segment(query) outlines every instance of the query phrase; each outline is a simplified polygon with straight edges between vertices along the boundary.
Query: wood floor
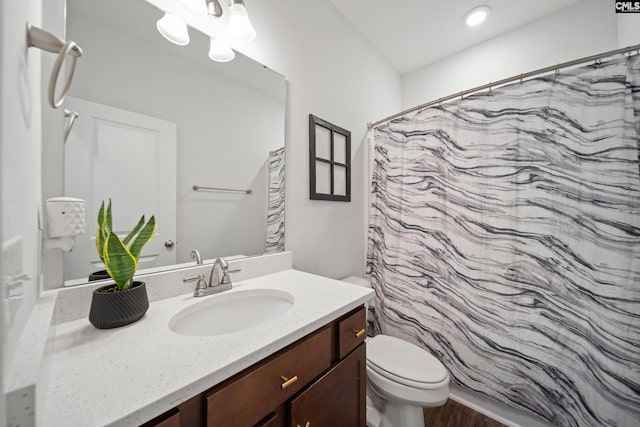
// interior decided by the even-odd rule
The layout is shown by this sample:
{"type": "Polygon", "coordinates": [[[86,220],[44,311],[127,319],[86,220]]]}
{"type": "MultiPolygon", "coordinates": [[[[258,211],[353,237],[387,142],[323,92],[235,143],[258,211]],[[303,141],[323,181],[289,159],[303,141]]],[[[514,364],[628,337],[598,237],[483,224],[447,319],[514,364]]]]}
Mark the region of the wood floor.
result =
{"type": "Polygon", "coordinates": [[[494,420],[463,405],[451,399],[449,399],[445,405],[434,408],[425,408],[424,410],[426,427],[506,427],[505,425],[494,420]]]}

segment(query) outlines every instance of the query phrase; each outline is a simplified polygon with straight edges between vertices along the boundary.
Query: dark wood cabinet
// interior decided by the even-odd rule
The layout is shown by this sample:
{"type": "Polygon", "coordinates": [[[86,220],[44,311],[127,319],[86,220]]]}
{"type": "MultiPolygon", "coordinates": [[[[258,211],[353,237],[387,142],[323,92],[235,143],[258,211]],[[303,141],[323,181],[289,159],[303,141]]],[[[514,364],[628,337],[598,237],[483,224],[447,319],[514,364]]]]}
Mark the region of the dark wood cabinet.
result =
{"type": "Polygon", "coordinates": [[[366,423],[366,357],[364,345],[360,345],[357,349],[302,392],[290,402],[291,427],[320,426],[343,427],[364,427],[366,423]]]}
{"type": "Polygon", "coordinates": [[[144,425],[146,427],[318,427],[322,426],[341,427],[365,427],[366,399],[366,349],[364,344],[366,321],[364,308],[360,307],[328,324],[260,362],[144,425]]]}

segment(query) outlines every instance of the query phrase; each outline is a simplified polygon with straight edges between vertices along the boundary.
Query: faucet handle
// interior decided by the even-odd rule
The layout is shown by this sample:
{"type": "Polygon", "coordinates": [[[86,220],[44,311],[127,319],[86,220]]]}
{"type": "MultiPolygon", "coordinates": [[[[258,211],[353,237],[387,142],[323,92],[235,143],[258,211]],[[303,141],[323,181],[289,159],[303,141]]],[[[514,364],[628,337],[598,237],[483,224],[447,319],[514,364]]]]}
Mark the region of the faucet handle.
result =
{"type": "Polygon", "coordinates": [[[223,276],[221,282],[221,284],[231,284],[231,280],[229,274],[230,273],[240,272],[242,270],[240,269],[235,269],[231,270],[225,269],[223,271],[223,276]]]}
{"type": "Polygon", "coordinates": [[[199,274],[197,275],[191,276],[184,278],[183,279],[183,283],[186,283],[196,281],[196,285],[193,294],[194,298],[195,297],[201,296],[203,290],[206,290],[207,286],[207,285],[204,274],[199,274]]]}
{"type": "Polygon", "coordinates": [[[182,279],[183,283],[188,283],[190,282],[204,280],[204,274],[197,274],[199,275],[189,276],[182,279]]]}

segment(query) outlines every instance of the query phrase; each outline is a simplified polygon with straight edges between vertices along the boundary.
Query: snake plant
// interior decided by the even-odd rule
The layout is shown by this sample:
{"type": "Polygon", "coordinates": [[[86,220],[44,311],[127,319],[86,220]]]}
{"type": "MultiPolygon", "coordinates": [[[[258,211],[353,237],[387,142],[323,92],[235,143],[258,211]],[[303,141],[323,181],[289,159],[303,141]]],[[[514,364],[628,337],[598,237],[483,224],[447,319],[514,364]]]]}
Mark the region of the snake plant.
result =
{"type": "Polygon", "coordinates": [[[105,211],[105,202],[102,202],[98,215],[98,229],[96,233],[96,245],[98,253],[105,266],[108,273],[115,282],[120,292],[131,288],[133,277],[136,271],[139,257],[143,247],[154,237],[157,227],[155,216],[151,216],[147,222],[143,214],[134,228],[123,239],[113,231],[111,208],[111,199],[105,211]]]}

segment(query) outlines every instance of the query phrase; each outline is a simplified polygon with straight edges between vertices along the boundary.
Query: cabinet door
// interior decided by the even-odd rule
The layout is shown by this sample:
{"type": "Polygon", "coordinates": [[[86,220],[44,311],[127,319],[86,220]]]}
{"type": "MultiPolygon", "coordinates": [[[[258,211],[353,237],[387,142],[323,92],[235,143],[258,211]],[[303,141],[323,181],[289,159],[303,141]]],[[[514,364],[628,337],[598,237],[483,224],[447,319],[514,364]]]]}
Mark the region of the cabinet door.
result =
{"type": "Polygon", "coordinates": [[[356,311],[352,313],[338,322],[338,346],[339,358],[343,358],[350,352],[365,341],[366,335],[366,313],[363,306],[356,311]]]}
{"type": "Polygon", "coordinates": [[[340,427],[366,427],[366,355],[365,344],[361,346],[290,402],[291,420],[290,427],[321,427],[325,426],[340,427]]]}

